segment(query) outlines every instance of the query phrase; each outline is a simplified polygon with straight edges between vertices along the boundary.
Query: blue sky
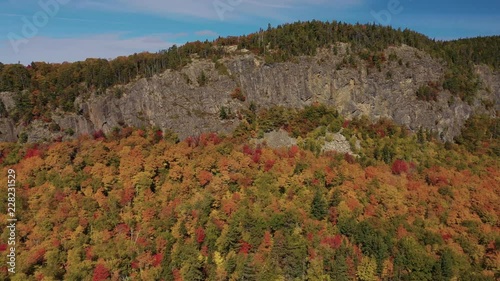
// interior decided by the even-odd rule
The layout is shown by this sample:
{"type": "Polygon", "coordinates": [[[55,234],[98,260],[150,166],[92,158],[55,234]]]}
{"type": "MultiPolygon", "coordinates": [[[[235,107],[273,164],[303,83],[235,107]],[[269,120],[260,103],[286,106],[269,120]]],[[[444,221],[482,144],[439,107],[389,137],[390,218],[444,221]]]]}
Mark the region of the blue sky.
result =
{"type": "Polygon", "coordinates": [[[396,27],[409,28],[425,34],[432,38],[447,40],[458,38],[491,35],[500,35],[500,1],[488,0],[465,1],[389,0],[280,0],[273,1],[255,0],[144,0],[140,1],[126,0],[0,0],[0,62],[28,64],[32,61],[60,62],[82,60],[88,57],[112,58],[144,51],[155,52],[169,47],[174,44],[180,45],[188,41],[212,39],[222,36],[247,34],[267,27],[268,23],[275,25],[300,20],[335,20],[353,23],[375,22],[396,27]]]}

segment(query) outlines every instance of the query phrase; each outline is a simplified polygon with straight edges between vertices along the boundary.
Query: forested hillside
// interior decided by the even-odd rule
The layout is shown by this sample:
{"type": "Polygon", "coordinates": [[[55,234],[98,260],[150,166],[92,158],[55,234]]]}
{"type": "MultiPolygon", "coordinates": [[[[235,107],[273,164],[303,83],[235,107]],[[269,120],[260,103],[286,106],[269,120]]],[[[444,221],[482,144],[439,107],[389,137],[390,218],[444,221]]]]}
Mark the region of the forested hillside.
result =
{"type": "MultiPolygon", "coordinates": [[[[498,280],[500,269],[499,193],[500,179],[498,158],[500,153],[498,120],[482,115],[470,118],[457,144],[436,142],[435,132],[421,130],[414,134],[384,118],[374,124],[365,119],[345,120],[334,108],[314,104],[302,110],[279,108],[260,110],[250,108],[244,112],[243,121],[233,135],[202,134],[180,141],[173,133],[124,127],[106,135],[100,132],[70,141],[39,144],[0,144],[2,174],[13,168],[17,175],[18,254],[16,275],[7,275],[5,253],[0,259],[0,280],[13,280],[278,280],[498,280]],[[298,139],[296,146],[272,149],[265,144],[253,145],[251,139],[279,127],[298,139]],[[352,144],[353,154],[322,152],[321,147],[330,132],[341,132],[352,144]]],[[[0,251],[5,251],[8,231],[3,225],[8,219],[2,211],[0,217],[2,229],[0,251]]],[[[7,210],[6,201],[0,200],[0,209],[7,210]]],[[[3,184],[0,189],[4,195],[7,187],[3,184]]]]}
{"type": "Polygon", "coordinates": [[[142,53],[110,60],[100,59],[89,59],[81,62],[57,64],[49,64],[42,62],[35,62],[27,66],[17,64],[11,65],[0,64],[0,91],[17,92],[15,109],[8,113],[0,103],[0,116],[10,115],[13,119],[27,123],[34,119],[49,120],[54,109],[59,108],[65,111],[75,111],[74,102],[77,97],[90,92],[104,93],[104,90],[115,85],[122,85],[136,80],[141,77],[151,77],[168,69],[179,69],[191,61],[193,54],[200,58],[212,59],[223,72],[225,67],[217,61],[221,58],[233,55],[225,46],[237,45],[238,50],[246,49],[265,58],[266,63],[290,61],[301,55],[315,55],[318,48],[331,46],[340,42],[349,43],[351,47],[343,63],[337,67],[354,67],[362,61],[372,67],[380,69],[381,64],[389,60],[398,58],[386,57],[383,51],[389,46],[409,45],[430,54],[447,65],[446,76],[434,86],[448,90],[461,99],[471,102],[481,85],[473,70],[475,64],[485,64],[496,70],[500,64],[498,53],[500,47],[500,36],[467,39],[443,42],[430,39],[424,35],[408,30],[399,30],[372,24],[361,24],[353,25],[344,23],[312,21],[276,26],[245,36],[222,38],[209,42],[192,42],[179,47],[175,46],[157,53],[142,53]]]}

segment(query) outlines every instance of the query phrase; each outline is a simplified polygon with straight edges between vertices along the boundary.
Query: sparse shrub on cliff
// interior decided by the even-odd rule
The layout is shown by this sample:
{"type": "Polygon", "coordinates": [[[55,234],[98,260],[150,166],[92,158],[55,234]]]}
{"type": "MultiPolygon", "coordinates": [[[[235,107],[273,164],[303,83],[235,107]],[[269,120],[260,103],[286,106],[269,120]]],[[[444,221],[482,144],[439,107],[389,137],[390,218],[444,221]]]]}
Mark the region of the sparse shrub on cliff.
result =
{"type": "Polygon", "coordinates": [[[437,101],[438,94],[439,90],[436,83],[430,82],[428,84],[420,86],[417,91],[416,93],[417,99],[425,101],[437,101]]]}
{"type": "Polygon", "coordinates": [[[103,131],[102,130],[98,130],[94,132],[93,133],[92,135],[95,140],[102,139],[106,138],[105,137],[105,135],[103,131]]]}
{"type": "Polygon", "coordinates": [[[231,98],[236,99],[242,102],[244,102],[246,99],[246,97],[244,96],[240,87],[236,87],[238,88],[235,88],[231,94],[230,93],[231,98]]]}
{"type": "Polygon", "coordinates": [[[197,79],[198,85],[202,87],[202,86],[206,86],[208,82],[208,77],[203,70],[202,70],[200,74],[197,79]]]}

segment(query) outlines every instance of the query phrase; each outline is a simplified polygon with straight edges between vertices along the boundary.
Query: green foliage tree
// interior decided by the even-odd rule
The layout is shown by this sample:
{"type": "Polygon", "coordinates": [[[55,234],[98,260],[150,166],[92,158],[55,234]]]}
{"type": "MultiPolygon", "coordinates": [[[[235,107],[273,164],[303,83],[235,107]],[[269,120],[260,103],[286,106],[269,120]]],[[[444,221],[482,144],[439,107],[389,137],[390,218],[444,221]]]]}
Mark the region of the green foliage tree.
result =
{"type": "Polygon", "coordinates": [[[319,220],[321,220],[326,216],[328,211],[327,208],[327,203],[322,194],[319,190],[315,194],[315,195],[311,204],[311,213],[313,217],[319,220]]]}
{"type": "Polygon", "coordinates": [[[304,278],[306,271],[306,265],[307,253],[306,244],[303,237],[295,234],[290,235],[285,235],[285,243],[284,252],[281,257],[283,265],[283,273],[289,278],[304,278]]]}
{"type": "Polygon", "coordinates": [[[357,268],[357,277],[362,281],[375,281],[378,279],[377,276],[377,264],[374,258],[366,257],[366,256],[362,258],[360,263],[357,268]]]}
{"type": "Polygon", "coordinates": [[[424,248],[419,244],[413,238],[409,237],[410,238],[404,238],[398,242],[398,251],[395,258],[395,262],[396,266],[401,267],[402,271],[402,275],[411,280],[433,280],[432,271],[433,263],[433,259],[428,256],[424,248]]]}
{"type": "Polygon", "coordinates": [[[331,268],[330,274],[331,280],[346,281],[350,280],[349,273],[349,269],[346,261],[347,257],[347,254],[344,248],[335,253],[335,257],[331,265],[330,264],[331,268]]]}
{"type": "Polygon", "coordinates": [[[199,86],[205,86],[207,84],[208,80],[208,78],[204,71],[202,70],[200,74],[197,79],[197,83],[198,81],[199,86]]]}
{"type": "Polygon", "coordinates": [[[8,112],[3,102],[3,101],[0,100],[0,118],[4,118],[8,116],[8,112]]]}
{"type": "Polygon", "coordinates": [[[251,281],[253,280],[257,280],[256,269],[254,265],[252,263],[252,256],[249,255],[249,256],[244,259],[244,263],[242,271],[240,278],[240,280],[247,280],[251,281]]]}
{"type": "Polygon", "coordinates": [[[183,262],[183,267],[184,271],[183,276],[185,280],[190,280],[197,281],[206,280],[206,277],[203,272],[203,263],[199,258],[195,256],[192,256],[183,262]]]}
{"type": "Polygon", "coordinates": [[[441,281],[447,281],[452,279],[454,275],[453,271],[454,265],[454,259],[452,251],[449,249],[445,249],[441,254],[440,259],[435,263],[433,268],[432,273],[434,280],[441,281]]]}

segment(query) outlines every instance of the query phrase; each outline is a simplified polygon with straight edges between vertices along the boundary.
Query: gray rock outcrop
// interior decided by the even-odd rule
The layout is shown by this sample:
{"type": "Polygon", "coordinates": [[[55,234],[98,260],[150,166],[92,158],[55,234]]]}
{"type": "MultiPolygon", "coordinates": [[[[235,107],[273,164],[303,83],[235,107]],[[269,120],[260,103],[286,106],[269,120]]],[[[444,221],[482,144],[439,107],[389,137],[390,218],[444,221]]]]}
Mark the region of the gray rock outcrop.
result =
{"type": "MultiPolygon", "coordinates": [[[[216,68],[214,62],[195,59],[180,71],[169,71],[119,87],[123,94],[117,95],[114,88],[101,95],[87,94],[87,98],[79,98],[75,103],[79,113],[54,112],[52,119],[60,129],[57,133],[45,125],[35,122],[26,127],[9,118],[0,118],[0,141],[15,141],[21,132],[27,132],[30,141],[50,140],[56,136],[73,137],[65,133],[71,128],[75,136],[99,130],[109,133],[113,128],[127,125],[137,127],[155,127],[174,130],[181,138],[206,132],[231,132],[239,123],[238,112],[253,103],[260,109],[279,105],[287,107],[300,108],[317,102],[337,107],[340,113],[349,118],[365,115],[373,119],[385,117],[416,131],[420,127],[435,130],[443,140],[451,140],[458,135],[464,122],[476,111],[494,115],[500,108],[500,74],[485,66],[477,66],[476,70],[485,86],[478,94],[478,98],[470,105],[444,91],[439,92],[437,101],[430,102],[418,100],[415,94],[420,86],[442,79],[446,69],[443,63],[416,49],[407,46],[391,47],[386,50],[386,55],[395,54],[403,63],[394,60],[385,62],[380,69],[367,67],[364,62],[357,61],[357,67],[339,66],[346,54],[346,44],[341,44],[337,56],[329,49],[320,50],[315,57],[301,57],[292,62],[268,64],[261,58],[249,53],[234,54],[219,61],[227,68],[227,72],[216,68]],[[226,120],[219,118],[222,107],[233,112],[233,118],[226,120]],[[238,87],[241,91],[244,101],[230,96],[238,87]],[[201,86],[198,81],[202,71],[209,80],[201,86]]],[[[1,93],[0,98],[7,109],[13,107],[11,93],[1,93]]]]}

